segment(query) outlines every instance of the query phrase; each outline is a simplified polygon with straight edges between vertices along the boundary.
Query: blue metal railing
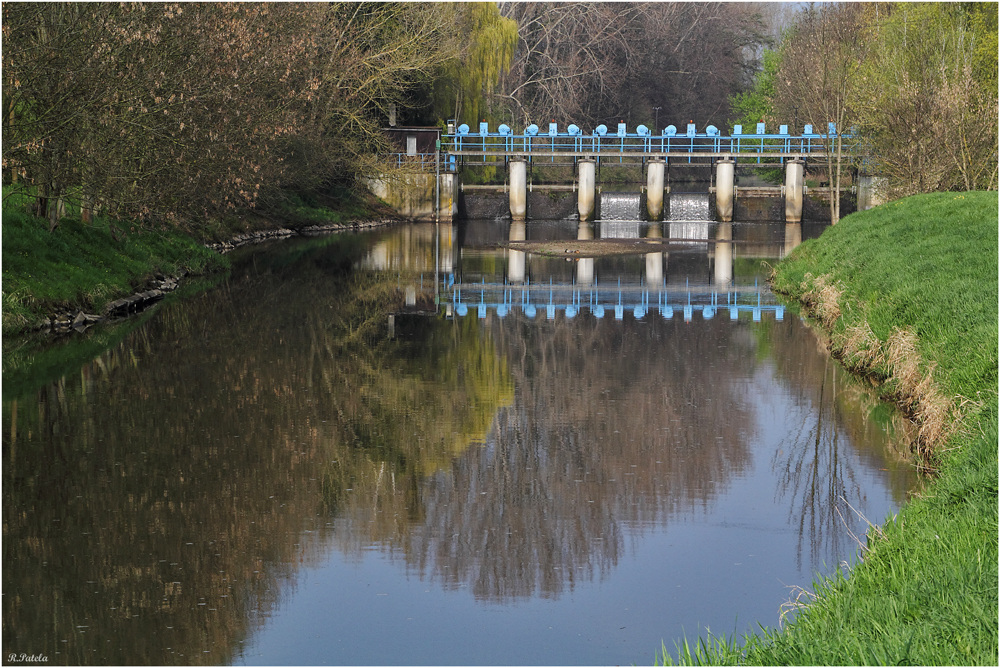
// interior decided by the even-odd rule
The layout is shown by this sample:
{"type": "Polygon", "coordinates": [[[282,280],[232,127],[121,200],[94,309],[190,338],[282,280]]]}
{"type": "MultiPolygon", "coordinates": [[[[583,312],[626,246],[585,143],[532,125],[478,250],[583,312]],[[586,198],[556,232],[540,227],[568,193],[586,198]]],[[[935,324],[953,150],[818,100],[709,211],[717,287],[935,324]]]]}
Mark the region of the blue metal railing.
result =
{"type": "Polygon", "coordinates": [[[399,168],[408,168],[420,171],[425,171],[434,172],[436,164],[436,154],[432,152],[430,153],[420,153],[416,154],[398,153],[390,154],[389,158],[389,162],[399,168]]]}
{"type": "Polygon", "coordinates": [[[763,124],[758,124],[756,133],[744,133],[737,124],[732,135],[721,135],[713,125],[698,133],[692,124],[682,133],[670,125],[658,135],[653,135],[644,125],[629,133],[622,124],[614,134],[601,125],[590,134],[585,134],[572,124],[563,132],[559,132],[555,124],[550,124],[548,133],[539,133],[537,126],[530,126],[521,134],[513,134],[509,127],[502,125],[494,132],[481,123],[480,131],[473,133],[461,125],[455,133],[442,135],[441,149],[446,153],[438,164],[435,153],[406,154],[400,153],[390,154],[389,161],[397,167],[430,172],[438,167],[443,171],[454,171],[458,157],[468,164],[476,160],[517,155],[530,159],[554,159],[558,156],[567,158],[640,156],[653,157],[660,154],[675,158],[687,156],[689,160],[699,154],[713,155],[728,154],[755,158],[758,163],[765,158],[783,160],[800,155],[815,155],[827,152],[828,136],[843,141],[843,152],[863,162],[867,160],[865,148],[850,134],[837,135],[832,123],[826,135],[811,132],[812,126],[806,125],[803,134],[789,135],[786,126],[781,126],[778,133],[767,133],[763,124]]]}
{"type": "Polygon", "coordinates": [[[622,123],[613,134],[601,125],[588,135],[571,125],[563,132],[559,132],[555,124],[550,124],[548,132],[541,133],[536,126],[530,126],[521,134],[514,134],[505,124],[492,132],[482,123],[478,132],[470,132],[467,126],[460,126],[454,133],[442,136],[442,148],[449,153],[474,154],[470,157],[518,154],[540,158],[560,155],[587,154],[596,155],[643,154],[750,154],[775,156],[824,153],[826,149],[828,136],[843,140],[845,154],[850,154],[856,147],[850,134],[838,135],[832,123],[826,135],[811,132],[811,126],[806,126],[806,131],[798,135],[789,135],[786,126],[782,126],[777,134],[766,133],[763,124],[758,124],[757,133],[743,134],[741,126],[736,126],[732,135],[724,136],[712,125],[699,133],[692,123],[683,133],[670,125],[656,136],[643,126],[638,126],[635,132],[628,132],[622,123]]]}

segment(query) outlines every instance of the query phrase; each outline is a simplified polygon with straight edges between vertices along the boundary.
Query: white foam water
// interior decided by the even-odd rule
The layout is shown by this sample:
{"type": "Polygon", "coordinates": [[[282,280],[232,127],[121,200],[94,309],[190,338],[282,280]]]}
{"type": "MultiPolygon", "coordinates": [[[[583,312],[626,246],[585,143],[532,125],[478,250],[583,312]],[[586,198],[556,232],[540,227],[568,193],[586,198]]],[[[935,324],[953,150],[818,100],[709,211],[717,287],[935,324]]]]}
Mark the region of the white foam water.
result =
{"type": "Polygon", "coordinates": [[[628,221],[638,221],[642,218],[640,212],[641,204],[641,195],[637,192],[602,192],[600,196],[600,209],[599,213],[601,220],[628,221]]]}

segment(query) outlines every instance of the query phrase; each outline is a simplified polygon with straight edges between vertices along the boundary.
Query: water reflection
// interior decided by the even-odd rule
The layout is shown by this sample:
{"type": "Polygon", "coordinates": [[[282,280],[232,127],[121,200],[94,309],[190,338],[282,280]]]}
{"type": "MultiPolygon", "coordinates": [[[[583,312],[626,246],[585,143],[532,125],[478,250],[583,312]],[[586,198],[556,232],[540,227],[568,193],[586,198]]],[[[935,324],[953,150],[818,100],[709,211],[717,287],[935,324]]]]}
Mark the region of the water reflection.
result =
{"type": "Polygon", "coordinates": [[[716,242],[713,247],[714,253],[714,284],[723,288],[731,285],[733,281],[733,259],[732,236],[732,223],[719,223],[716,233],[716,242]]]}
{"type": "MultiPolygon", "coordinates": [[[[458,272],[446,275],[443,290],[434,294],[452,312],[463,315],[473,311],[482,319],[489,311],[503,316],[518,309],[530,317],[542,312],[549,320],[559,312],[571,317],[588,311],[600,318],[608,311],[620,320],[626,310],[639,318],[653,312],[670,319],[678,311],[689,321],[695,313],[710,319],[721,311],[736,320],[740,313],[751,312],[755,321],[768,312],[781,321],[784,309],[765,286],[757,258],[780,256],[785,229],[772,225],[770,238],[760,239],[744,234],[734,241],[733,223],[689,222],[684,224],[698,226],[707,241],[664,239],[663,228],[675,223],[635,222],[642,237],[630,241],[657,242],[619,247],[617,255],[601,255],[608,245],[560,244],[556,225],[536,226],[524,222],[468,221],[466,234],[482,240],[478,246],[462,245],[458,272]],[[524,245],[523,241],[548,243],[543,246],[524,245]],[[641,253],[643,245],[654,249],[641,253]],[[709,229],[715,240],[708,241],[709,229]]],[[[595,241],[595,232],[608,221],[594,223],[566,221],[562,224],[562,240],[595,241]]]]}
{"type": "Polygon", "coordinates": [[[516,391],[512,405],[499,411],[485,444],[455,464],[451,473],[426,487],[427,521],[416,528],[406,558],[422,565],[432,562],[436,577],[449,581],[466,580],[478,597],[499,600],[532,595],[556,596],[579,581],[604,575],[618,563],[627,530],[667,523],[673,515],[705,504],[748,464],[747,432],[748,408],[726,376],[742,366],[744,375],[753,362],[735,346],[725,346],[729,331],[726,327],[710,328],[699,340],[696,352],[677,343],[677,325],[657,322],[653,348],[646,336],[635,336],[636,321],[591,323],[561,319],[541,326],[524,320],[491,318],[485,325],[509,361],[516,391]],[[729,350],[706,369],[697,353],[712,355],[720,348],[729,350]]]}
{"type": "Polygon", "coordinates": [[[780,382],[791,389],[798,399],[783,415],[788,431],[778,444],[770,463],[777,476],[776,499],[788,507],[788,523],[796,527],[798,536],[796,555],[800,565],[805,554],[850,555],[864,537],[867,521],[881,523],[884,517],[863,517],[870,490],[868,481],[872,468],[884,472],[887,477],[886,484],[901,498],[913,485],[912,471],[885,464],[895,449],[900,457],[913,436],[905,421],[895,415],[896,424],[888,429],[896,438],[887,440],[879,435],[885,427],[874,414],[887,408],[856,382],[809,337],[798,336],[791,328],[777,327],[770,330],[767,344],[773,348],[772,357],[780,382]],[[844,455],[848,451],[859,460],[844,455]]]}
{"type": "MultiPolygon", "coordinates": [[[[527,241],[548,242],[566,239],[588,241],[618,238],[607,234],[607,225],[622,221],[579,222],[575,221],[551,221],[511,222],[487,220],[470,220],[462,223],[460,232],[442,224],[443,234],[453,240],[464,237],[451,247],[455,266],[461,265],[462,276],[469,282],[481,280],[484,275],[517,284],[527,281],[536,284],[552,281],[566,284],[591,285],[602,268],[612,277],[631,284],[655,284],[671,278],[680,282],[688,280],[716,286],[723,290],[737,278],[752,283],[754,279],[765,277],[759,267],[759,259],[776,261],[788,254],[805,238],[812,238],[821,232],[821,226],[807,223],[722,223],[699,221],[653,223],[630,221],[637,236],[621,238],[662,239],[670,243],[666,249],[644,255],[649,269],[638,273],[630,269],[636,257],[587,257],[557,258],[547,254],[526,252],[521,248],[507,247],[507,242],[527,241]],[[499,264],[506,268],[502,275],[493,270],[499,264]],[[572,262],[572,271],[567,271],[567,262],[572,262]]],[[[433,237],[433,225],[429,225],[422,234],[433,237]]],[[[433,270],[429,264],[424,271],[433,270]]]]}
{"type": "MultiPolygon", "coordinates": [[[[865,524],[845,510],[848,502],[875,520],[901,501],[914,478],[886,455],[884,430],[872,421],[861,390],[846,383],[796,319],[635,317],[597,318],[591,310],[532,319],[522,310],[460,316],[438,308],[455,284],[531,282],[715,285],[753,281],[762,247],[781,255],[788,239],[783,223],[760,230],[712,226],[706,244],[632,256],[569,261],[508,249],[496,243],[521,238],[590,238],[595,229],[569,220],[525,225],[470,221],[462,227],[415,225],[368,237],[286,243],[252,255],[223,287],[184,303],[170,305],[114,348],[55,384],[3,400],[4,649],[47,654],[53,663],[216,664],[240,660],[243,644],[295,601],[302,570],[328,563],[331,551],[357,564],[375,551],[398,564],[400,581],[412,574],[493,604],[558,600],[622,571],[642,537],[693,524],[710,527],[736,521],[724,508],[739,488],[771,499],[756,518],[764,541],[799,564],[779,577],[788,582],[808,582],[814,569],[850,556],[852,548],[841,518],[860,536],[865,524]],[[391,340],[387,335],[387,310],[433,312],[438,315],[399,317],[391,340]]],[[[672,618],[658,608],[639,611],[662,637],[674,637],[672,618]]],[[[748,595],[774,614],[781,589],[748,595]]],[[[745,586],[773,586],[774,575],[755,572],[745,586]]],[[[568,610],[567,625],[584,630],[593,622],[568,610]]],[[[566,654],[538,654],[538,663],[564,662],[566,654]]],[[[508,624],[532,624],[513,606],[508,624]]],[[[373,627],[360,603],[350,616],[373,627]]],[[[644,236],[664,235],[661,225],[645,225],[644,236]]],[[[660,568],[643,576],[686,578],[660,568]]],[[[437,635],[421,640],[431,647],[450,644],[437,635]]],[[[696,605],[694,599],[676,603],[677,614],[696,605]]],[[[717,606],[728,613],[733,607],[720,592],[717,606]]],[[[497,633],[495,618],[478,632],[497,633]]],[[[698,603],[712,596],[699,584],[698,603]]],[[[468,644],[487,642],[469,633],[468,644]]]]}

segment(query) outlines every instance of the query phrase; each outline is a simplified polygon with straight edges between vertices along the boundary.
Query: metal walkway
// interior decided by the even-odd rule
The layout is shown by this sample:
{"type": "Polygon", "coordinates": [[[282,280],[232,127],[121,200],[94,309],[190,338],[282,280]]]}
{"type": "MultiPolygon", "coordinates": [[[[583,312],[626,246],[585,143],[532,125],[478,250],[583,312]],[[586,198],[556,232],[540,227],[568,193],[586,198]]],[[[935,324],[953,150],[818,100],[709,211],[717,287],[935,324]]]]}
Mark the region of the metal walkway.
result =
{"type": "Polygon", "coordinates": [[[802,135],[789,135],[787,126],[781,125],[777,134],[767,133],[764,123],[757,124],[756,133],[744,134],[738,124],[731,136],[724,136],[711,124],[700,133],[694,124],[689,124],[683,133],[671,125],[655,136],[642,124],[630,133],[622,122],[613,134],[604,126],[599,126],[590,134],[585,134],[574,124],[560,131],[556,123],[550,123],[547,132],[542,133],[536,125],[529,126],[522,134],[514,134],[508,126],[502,125],[490,132],[487,123],[481,123],[478,132],[472,133],[467,125],[463,124],[442,137],[442,148],[446,153],[446,168],[454,169],[459,165],[500,164],[511,159],[522,159],[532,162],[546,161],[570,164],[580,159],[590,159],[661,158],[667,160],[692,162],[698,159],[732,158],[742,162],[770,163],[781,164],[788,159],[817,159],[826,157],[831,139],[843,141],[844,154],[850,154],[856,146],[850,135],[837,135],[834,124],[829,124],[827,135],[812,132],[812,126],[806,125],[802,135]]]}

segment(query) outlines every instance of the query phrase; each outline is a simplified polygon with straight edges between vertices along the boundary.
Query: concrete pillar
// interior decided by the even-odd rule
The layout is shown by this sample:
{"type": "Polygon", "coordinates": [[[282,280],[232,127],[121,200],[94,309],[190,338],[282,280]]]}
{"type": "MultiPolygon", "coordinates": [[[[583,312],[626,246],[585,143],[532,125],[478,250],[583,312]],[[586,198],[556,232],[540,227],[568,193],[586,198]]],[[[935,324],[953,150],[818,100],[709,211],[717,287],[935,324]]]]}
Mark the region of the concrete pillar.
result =
{"type": "Polygon", "coordinates": [[[457,217],[458,209],[458,174],[454,173],[444,173],[439,175],[439,212],[440,220],[446,222],[450,222],[457,217]]]}
{"type": "Polygon", "coordinates": [[[518,159],[512,159],[509,163],[509,200],[510,212],[513,220],[518,221],[522,221],[526,219],[527,197],[527,161],[518,159]]]}
{"type": "Polygon", "coordinates": [[[657,221],[661,220],[663,212],[663,202],[666,164],[665,160],[653,158],[647,164],[647,210],[650,221],[657,221]]]}
{"type": "Polygon", "coordinates": [[[786,163],[785,188],[785,215],[786,223],[801,222],[803,203],[804,162],[800,160],[791,160],[786,163]]]}
{"type": "Polygon", "coordinates": [[[787,256],[795,248],[802,243],[802,223],[786,223],[785,234],[785,240],[783,257],[787,256]]]}
{"type": "Polygon", "coordinates": [[[716,208],[719,219],[724,222],[732,222],[735,194],[735,162],[731,159],[721,159],[716,164],[716,208]]]}
{"type": "Polygon", "coordinates": [[[581,220],[593,220],[595,213],[596,166],[596,161],[591,159],[583,159],[578,162],[578,212],[581,220]]]}

